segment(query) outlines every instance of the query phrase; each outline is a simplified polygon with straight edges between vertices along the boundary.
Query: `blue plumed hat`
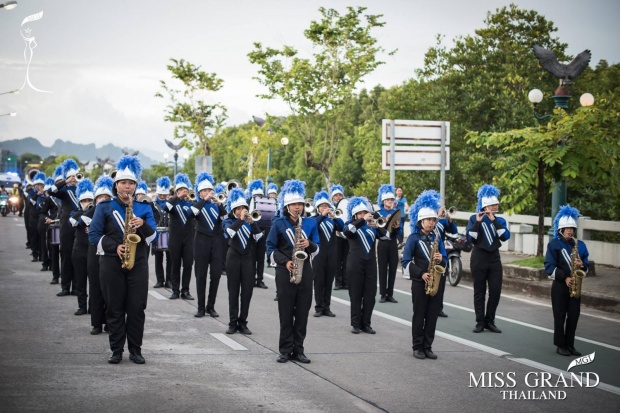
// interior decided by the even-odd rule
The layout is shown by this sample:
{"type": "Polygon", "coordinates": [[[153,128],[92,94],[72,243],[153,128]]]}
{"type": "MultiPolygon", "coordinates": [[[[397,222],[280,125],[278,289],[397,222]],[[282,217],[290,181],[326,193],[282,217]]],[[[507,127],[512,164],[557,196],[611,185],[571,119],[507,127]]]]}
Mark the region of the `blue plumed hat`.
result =
{"type": "Polygon", "coordinates": [[[215,180],[212,175],[205,171],[202,171],[197,175],[195,183],[195,193],[198,194],[201,190],[206,189],[213,189],[213,184],[215,180]]]}
{"type": "Polygon", "coordinates": [[[244,190],[238,187],[233,189],[228,193],[227,200],[227,209],[230,213],[236,208],[240,206],[244,206],[249,207],[245,198],[244,190]]]}
{"type": "Polygon", "coordinates": [[[577,228],[577,224],[580,213],[579,210],[569,205],[563,205],[559,210],[553,221],[553,227],[554,233],[556,238],[560,238],[561,236],[559,231],[564,228],[577,228]]]}
{"type": "Polygon", "coordinates": [[[175,191],[180,189],[182,188],[186,188],[189,190],[192,186],[192,185],[189,178],[187,174],[181,173],[177,173],[174,180],[175,187],[175,191]]]}
{"type": "Polygon", "coordinates": [[[94,186],[92,181],[88,178],[84,178],[79,182],[77,183],[76,194],[78,198],[78,202],[86,199],[94,199],[94,186]]]}
{"type": "Polygon", "coordinates": [[[70,158],[68,158],[62,163],[62,167],[64,178],[65,179],[69,178],[68,177],[76,175],[79,171],[79,167],[77,163],[74,159],[70,158]]]}
{"type": "Polygon", "coordinates": [[[437,213],[441,206],[440,203],[440,195],[434,190],[426,190],[421,193],[415,201],[409,211],[411,233],[419,233],[420,227],[416,224],[420,221],[426,218],[436,218],[438,217],[437,213]]]}
{"type": "Polygon", "coordinates": [[[40,184],[46,185],[45,184],[46,177],[45,174],[43,172],[39,172],[34,175],[33,182],[32,180],[33,185],[40,184]]]}
{"type": "Polygon", "coordinates": [[[225,185],[221,183],[217,183],[219,184],[215,185],[214,190],[215,194],[225,193],[226,189],[225,185]]]}
{"type": "Polygon", "coordinates": [[[480,187],[477,194],[478,198],[477,211],[481,211],[485,207],[491,205],[499,204],[499,198],[500,192],[494,185],[485,184],[480,187]]]}
{"type": "Polygon", "coordinates": [[[45,181],[44,191],[45,189],[46,191],[51,188],[54,184],[54,179],[50,177],[48,177],[45,181]]]}
{"type": "Polygon", "coordinates": [[[113,198],[113,187],[114,183],[111,177],[106,175],[102,175],[96,180],[95,187],[95,199],[101,195],[106,194],[113,198]]]}
{"type": "Polygon", "coordinates": [[[140,181],[137,186],[135,193],[136,195],[139,194],[144,194],[146,195],[148,191],[148,186],[145,181],[140,181]]]}
{"type": "Polygon", "coordinates": [[[327,204],[331,207],[333,207],[330,201],[330,198],[328,193],[324,190],[315,193],[314,200],[314,207],[318,209],[319,206],[323,204],[327,204]]]}
{"type": "Polygon", "coordinates": [[[278,186],[274,183],[270,183],[267,187],[267,195],[272,194],[270,193],[278,194],[278,186]]]}
{"type": "Polygon", "coordinates": [[[389,184],[382,184],[379,189],[378,192],[377,203],[380,207],[385,199],[395,199],[395,190],[393,186],[389,184]]]}
{"type": "Polygon", "coordinates": [[[170,189],[172,185],[170,178],[167,176],[163,176],[159,178],[158,178],[156,182],[156,194],[161,195],[168,195],[170,191],[170,189]]]}
{"type": "Polygon", "coordinates": [[[340,195],[344,196],[344,190],[342,186],[343,185],[335,184],[331,186],[330,190],[330,194],[333,199],[333,196],[337,194],[342,194],[340,195]]]}
{"type": "Polygon", "coordinates": [[[116,172],[113,179],[115,183],[121,180],[131,180],[137,183],[140,181],[141,177],[142,167],[139,160],[136,156],[131,156],[125,155],[118,160],[116,167],[116,172]]]}
{"type": "Polygon", "coordinates": [[[363,197],[353,197],[349,199],[347,207],[347,213],[350,220],[355,220],[355,214],[363,211],[370,212],[373,210],[367,198],[363,197]]]}
{"type": "Polygon", "coordinates": [[[54,171],[53,175],[54,183],[60,180],[64,179],[63,171],[63,167],[61,163],[60,165],[58,165],[54,171]]]}
{"type": "Polygon", "coordinates": [[[305,184],[303,181],[295,180],[287,180],[282,187],[281,192],[278,197],[278,204],[283,208],[290,204],[295,203],[305,203],[305,184]]]}
{"type": "Polygon", "coordinates": [[[264,185],[262,180],[258,179],[250,182],[248,186],[248,192],[250,196],[259,195],[264,195],[264,185]]]}

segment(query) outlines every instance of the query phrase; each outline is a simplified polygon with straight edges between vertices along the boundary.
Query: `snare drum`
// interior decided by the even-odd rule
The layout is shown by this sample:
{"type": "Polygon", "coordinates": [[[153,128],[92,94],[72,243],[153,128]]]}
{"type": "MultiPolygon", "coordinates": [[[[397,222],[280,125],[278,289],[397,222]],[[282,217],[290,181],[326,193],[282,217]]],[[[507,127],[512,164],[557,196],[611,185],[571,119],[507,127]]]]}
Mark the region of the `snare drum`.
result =
{"type": "Polygon", "coordinates": [[[167,251],[168,249],[169,237],[169,233],[167,228],[157,228],[158,236],[156,243],[156,249],[159,251],[167,251]]]}
{"type": "Polygon", "coordinates": [[[49,227],[50,231],[50,244],[55,245],[60,245],[60,224],[57,222],[53,222],[55,223],[51,223],[49,227]]]}

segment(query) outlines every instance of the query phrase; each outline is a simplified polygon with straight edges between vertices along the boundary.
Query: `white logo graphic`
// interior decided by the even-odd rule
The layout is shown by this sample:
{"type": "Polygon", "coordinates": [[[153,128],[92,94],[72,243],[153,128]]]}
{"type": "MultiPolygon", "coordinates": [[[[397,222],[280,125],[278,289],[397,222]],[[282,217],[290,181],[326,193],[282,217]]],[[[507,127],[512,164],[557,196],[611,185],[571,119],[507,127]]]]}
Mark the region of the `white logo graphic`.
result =
{"type": "Polygon", "coordinates": [[[30,22],[40,20],[43,16],[43,11],[32,15],[25,18],[22,22],[20,29],[20,33],[26,45],[24,51],[24,57],[26,61],[27,65],[27,70],[25,80],[23,86],[18,90],[21,90],[25,87],[27,83],[33,90],[44,93],[54,93],[51,91],[47,91],[36,88],[31,82],[29,76],[29,70],[32,59],[34,53],[34,49],[37,45],[35,38],[31,33],[31,29],[29,27],[23,28],[24,25],[30,22]]]}
{"type": "Polygon", "coordinates": [[[577,358],[570,363],[567,369],[567,371],[576,366],[584,365],[589,364],[593,362],[595,357],[595,351],[591,354],[587,355],[577,358]]]}

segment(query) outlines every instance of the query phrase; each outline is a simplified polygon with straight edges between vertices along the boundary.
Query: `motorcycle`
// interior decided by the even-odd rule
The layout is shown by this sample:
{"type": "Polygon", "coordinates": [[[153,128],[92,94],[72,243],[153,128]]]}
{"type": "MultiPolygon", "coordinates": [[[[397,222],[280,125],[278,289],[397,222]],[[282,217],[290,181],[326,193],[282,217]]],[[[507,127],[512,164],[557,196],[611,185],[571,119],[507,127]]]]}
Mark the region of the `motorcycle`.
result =
{"type": "Polygon", "coordinates": [[[9,198],[9,210],[15,215],[18,211],[19,213],[19,206],[20,200],[18,196],[14,195],[9,198]]]}
{"type": "Polygon", "coordinates": [[[0,213],[4,218],[8,213],[8,195],[4,194],[3,194],[1,195],[0,196],[0,213]]]}
{"type": "Polygon", "coordinates": [[[461,251],[470,252],[472,248],[472,244],[469,242],[464,234],[452,234],[446,232],[444,245],[448,258],[448,267],[446,272],[450,285],[457,286],[461,279],[462,273],[461,251]]]}

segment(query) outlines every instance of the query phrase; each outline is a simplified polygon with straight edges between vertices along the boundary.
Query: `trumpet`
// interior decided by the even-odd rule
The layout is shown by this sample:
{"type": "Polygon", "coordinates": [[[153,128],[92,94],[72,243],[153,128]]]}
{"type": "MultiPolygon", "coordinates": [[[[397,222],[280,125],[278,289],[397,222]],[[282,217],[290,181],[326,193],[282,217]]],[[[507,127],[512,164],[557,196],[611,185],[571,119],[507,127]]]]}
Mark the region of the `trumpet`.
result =
{"type": "Polygon", "coordinates": [[[315,208],[312,204],[313,200],[308,198],[307,200],[306,198],[304,205],[304,209],[307,215],[311,215],[315,212],[315,208]]]}
{"type": "Polygon", "coordinates": [[[330,208],[328,212],[329,217],[333,219],[334,218],[341,218],[343,214],[343,211],[339,209],[336,209],[330,208]]]}
{"type": "Polygon", "coordinates": [[[373,219],[374,220],[370,221],[371,225],[372,226],[380,228],[384,228],[387,224],[387,220],[386,219],[382,217],[377,217],[379,218],[373,219]]]}
{"type": "Polygon", "coordinates": [[[188,197],[191,201],[195,201],[196,199],[196,195],[194,191],[190,191],[188,197]]]}
{"type": "Polygon", "coordinates": [[[251,225],[253,223],[261,220],[262,216],[261,212],[258,210],[254,210],[246,214],[245,219],[246,222],[251,225]]]}
{"type": "Polygon", "coordinates": [[[451,206],[448,210],[444,209],[444,211],[441,216],[443,219],[443,217],[447,218],[451,218],[451,214],[452,215],[457,212],[457,208],[455,206],[451,206]]]}
{"type": "Polygon", "coordinates": [[[219,193],[215,195],[215,199],[218,203],[223,204],[227,201],[227,198],[225,194],[223,193],[219,193]]]}
{"type": "Polygon", "coordinates": [[[83,180],[84,179],[84,175],[81,173],[77,173],[75,176],[77,181],[79,182],[83,180]]]}
{"type": "Polygon", "coordinates": [[[225,184],[226,190],[227,195],[232,189],[240,187],[240,183],[237,181],[233,179],[232,179],[225,184]]]}

